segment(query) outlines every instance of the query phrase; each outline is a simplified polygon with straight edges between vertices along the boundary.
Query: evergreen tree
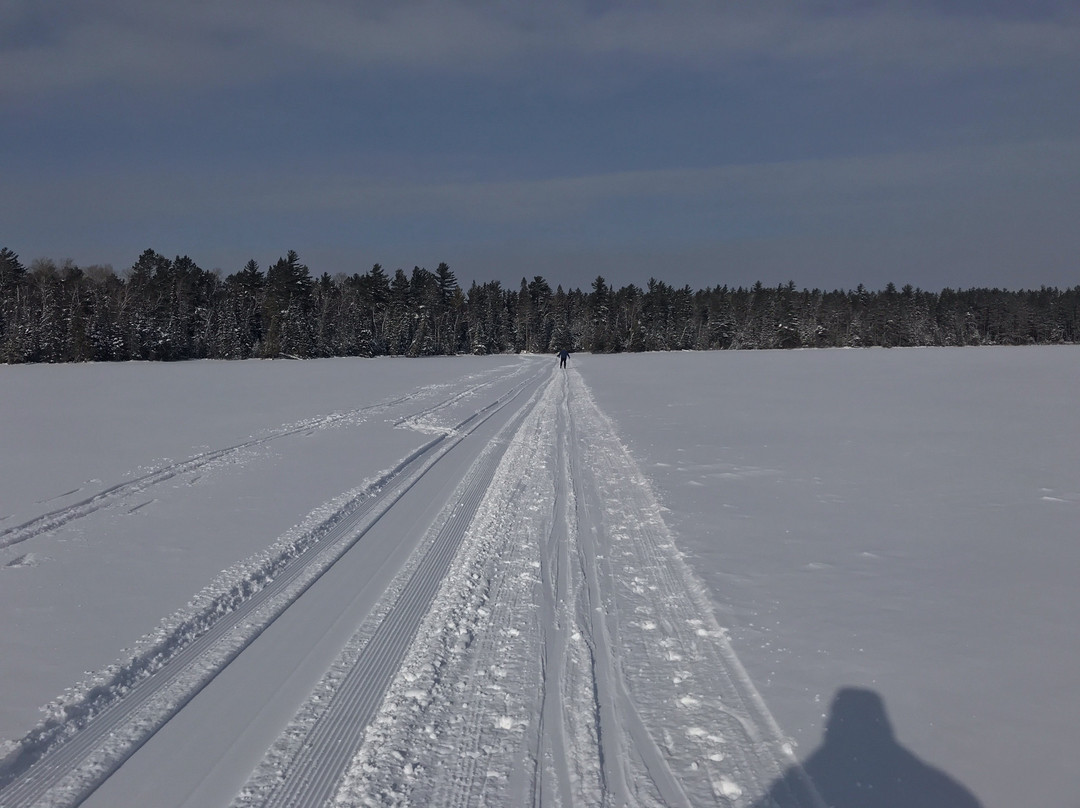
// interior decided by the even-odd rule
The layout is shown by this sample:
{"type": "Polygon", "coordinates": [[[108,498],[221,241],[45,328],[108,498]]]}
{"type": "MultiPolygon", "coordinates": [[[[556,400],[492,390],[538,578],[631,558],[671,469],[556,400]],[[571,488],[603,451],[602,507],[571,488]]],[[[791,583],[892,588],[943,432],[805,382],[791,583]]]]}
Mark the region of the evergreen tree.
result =
{"type": "Polygon", "coordinates": [[[534,276],[533,280],[527,285],[525,292],[527,296],[527,350],[537,353],[547,353],[552,350],[551,344],[554,325],[552,314],[552,302],[553,294],[549,285],[542,276],[534,276]]]}
{"type": "Polygon", "coordinates": [[[19,260],[18,255],[5,246],[0,251],[0,293],[6,294],[17,287],[25,278],[26,270],[19,260]]]}
{"type": "Polygon", "coordinates": [[[552,299],[552,336],[550,348],[553,352],[564,350],[572,351],[577,349],[570,328],[570,304],[569,297],[559,284],[552,299]]]}
{"type": "Polygon", "coordinates": [[[611,350],[610,330],[611,322],[611,293],[606,281],[602,276],[597,276],[592,285],[592,291],[588,298],[589,314],[589,328],[586,345],[586,349],[594,353],[601,353],[611,350]]]}
{"type": "Polygon", "coordinates": [[[435,273],[435,286],[437,293],[433,321],[435,328],[434,351],[439,354],[455,354],[459,351],[461,336],[460,328],[464,298],[455,276],[446,263],[439,263],[435,273]]]}
{"type": "Polygon", "coordinates": [[[297,253],[290,249],[285,257],[280,259],[268,269],[263,304],[263,320],[265,327],[262,356],[275,357],[280,355],[305,357],[311,355],[312,343],[312,325],[309,318],[312,308],[313,284],[308,267],[301,262],[297,253]]]}
{"type": "Polygon", "coordinates": [[[370,336],[366,341],[369,353],[364,355],[384,354],[388,352],[388,318],[391,295],[390,282],[380,264],[376,263],[361,279],[361,297],[362,305],[367,313],[368,329],[370,336]]]}
{"type": "Polygon", "coordinates": [[[254,259],[250,259],[241,270],[226,279],[227,293],[231,310],[229,319],[232,323],[229,344],[230,358],[248,358],[260,354],[264,337],[263,316],[263,302],[266,280],[258,264],[254,259]]]}
{"type": "Polygon", "coordinates": [[[265,277],[254,260],[223,281],[185,256],[169,259],[147,248],[122,278],[106,267],[78,267],[70,260],[35,259],[27,270],[12,250],[0,247],[0,362],[113,361],[135,359],[243,358],[257,356],[421,355],[515,351],[547,352],[561,349],[594,351],[863,346],[1074,343],[1080,330],[1080,288],[1010,291],[994,288],[931,292],[889,284],[882,290],[797,290],[793,282],[774,287],[677,289],[653,277],[643,291],[632,284],[616,289],[597,276],[589,290],[552,288],[542,276],[522,280],[517,290],[504,289],[497,281],[472,285],[466,295],[448,265],[441,262],[434,273],[416,266],[411,276],[398,269],[391,280],[377,263],[365,274],[313,277],[293,250],[270,267],[265,277]]]}
{"type": "Polygon", "coordinates": [[[21,362],[26,359],[27,351],[26,339],[27,333],[26,312],[23,307],[27,306],[26,270],[15,253],[4,246],[0,251],[0,362],[21,362]]]}

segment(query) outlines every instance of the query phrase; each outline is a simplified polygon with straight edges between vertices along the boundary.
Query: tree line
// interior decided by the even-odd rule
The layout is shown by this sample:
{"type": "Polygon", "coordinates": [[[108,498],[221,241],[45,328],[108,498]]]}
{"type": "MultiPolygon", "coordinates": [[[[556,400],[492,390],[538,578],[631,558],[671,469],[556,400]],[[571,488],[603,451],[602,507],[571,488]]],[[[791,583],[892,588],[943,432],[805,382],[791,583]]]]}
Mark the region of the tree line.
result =
{"type": "Polygon", "coordinates": [[[387,273],[378,263],[365,273],[315,276],[293,250],[263,270],[254,259],[229,276],[202,269],[187,255],[170,259],[148,248],[122,276],[107,268],[37,258],[25,267],[13,251],[0,247],[0,363],[275,357],[406,356],[572,351],[611,352],[631,351],[883,346],[1019,345],[1075,342],[1080,331],[1080,288],[1013,291],[986,288],[933,292],[890,284],[882,290],[797,290],[794,283],[777,286],[679,288],[652,278],[644,289],[632,284],[616,289],[598,276],[588,290],[552,288],[541,275],[513,289],[494,281],[462,288],[448,265],[387,273]]]}

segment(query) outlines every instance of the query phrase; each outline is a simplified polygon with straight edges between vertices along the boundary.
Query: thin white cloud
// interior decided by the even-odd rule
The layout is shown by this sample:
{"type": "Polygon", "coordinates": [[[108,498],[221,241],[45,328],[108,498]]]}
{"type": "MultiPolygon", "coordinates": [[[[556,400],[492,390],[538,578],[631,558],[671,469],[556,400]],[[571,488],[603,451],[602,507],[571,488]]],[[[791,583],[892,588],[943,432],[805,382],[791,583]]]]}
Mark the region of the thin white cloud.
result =
{"type": "Polygon", "coordinates": [[[110,169],[106,172],[24,177],[15,172],[0,180],[0,194],[21,202],[11,210],[13,232],[32,227],[30,222],[18,223],[19,211],[53,212],[60,221],[91,221],[101,224],[152,222],[162,219],[276,221],[297,217],[342,222],[439,222],[439,227],[536,229],[573,226],[581,222],[632,241],[635,233],[619,224],[623,210],[655,222],[653,235],[663,241],[663,230],[686,233],[674,220],[689,213],[701,220],[715,220],[719,232],[730,230],[727,221],[748,222],[790,235],[810,233],[887,232],[906,227],[921,227],[944,215],[960,220],[980,212],[1007,220],[1029,220],[1033,215],[1080,216],[1080,141],[1044,141],[988,147],[685,169],[638,171],[520,180],[390,181],[350,175],[335,167],[295,172],[193,167],[181,174],[110,169]]]}
{"type": "Polygon", "coordinates": [[[1076,63],[1080,49],[1080,14],[1063,12],[1034,18],[1006,18],[979,11],[949,14],[905,6],[834,8],[827,12],[811,10],[806,4],[668,2],[664,4],[619,3],[598,14],[583,3],[508,4],[480,2],[354,2],[350,0],[241,0],[179,3],[156,0],[42,0],[36,3],[16,2],[0,8],[0,94],[39,94],[54,89],[100,84],[157,89],[196,89],[319,70],[465,71],[495,76],[543,69],[556,72],[565,60],[661,61],[703,70],[720,70],[747,60],[774,60],[822,71],[909,71],[931,73],[1031,64],[1076,63]]]}
{"type": "Polygon", "coordinates": [[[554,267],[576,267],[581,284],[598,271],[616,278],[615,269],[699,284],[794,280],[801,285],[881,285],[888,280],[925,286],[1075,284],[1080,238],[1075,223],[1080,216],[1080,141],[1047,141],[960,150],[912,152],[873,156],[502,181],[385,182],[325,169],[308,174],[197,168],[180,175],[116,170],[51,177],[0,173],[0,198],[19,201],[4,210],[4,226],[19,238],[9,246],[28,259],[41,255],[126,266],[148,245],[169,254],[188,253],[205,266],[235,271],[249,256],[265,262],[290,247],[307,256],[340,256],[311,263],[321,271],[358,271],[378,260],[392,266],[428,260],[468,261],[462,277],[486,277],[500,264],[522,274],[548,274],[563,283],[554,267]],[[731,267],[727,275],[680,276],[694,266],[731,267]],[[122,249],[94,254],[92,244],[122,244],[122,249]]]}
{"type": "Polygon", "coordinates": [[[830,222],[859,221],[863,226],[884,211],[905,212],[908,217],[936,215],[931,211],[950,206],[974,208],[993,203],[1006,208],[1045,198],[1047,204],[1077,211],[1080,200],[1074,193],[1080,182],[1080,141],[1044,141],[979,148],[821,159],[687,169],[637,171],[532,180],[375,184],[339,176],[300,177],[281,185],[281,193],[261,197],[266,205],[298,209],[349,210],[371,216],[434,216],[455,221],[500,224],[560,221],[592,216],[614,208],[633,206],[662,210],[683,207],[776,216],[794,227],[801,221],[804,229],[828,227],[830,222]]]}

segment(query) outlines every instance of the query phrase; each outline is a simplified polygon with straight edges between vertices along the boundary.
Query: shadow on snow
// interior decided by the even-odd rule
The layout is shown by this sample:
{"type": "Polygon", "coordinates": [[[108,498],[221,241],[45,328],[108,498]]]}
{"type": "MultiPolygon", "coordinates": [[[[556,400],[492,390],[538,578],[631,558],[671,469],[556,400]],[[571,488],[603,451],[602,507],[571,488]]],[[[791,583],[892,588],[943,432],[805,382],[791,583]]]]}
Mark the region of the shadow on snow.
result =
{"type": "MultiPolygon", "coordinates": [[[[969,790],[945,773],[924,762],[897,742],[887,716],[883,700],[875,691],[857,688],[841,688],[834,698],[826,727],[824,741],[804,762],[803,768],[828,806],[834,808],[982,808],[979,802],[969,790]]],[[[795,795],[802,794],[801,779],[796,771],[790,770],[774,784],[766,796],[754,804],[754,808],[804,808],[805,803],[795,795]]]]}

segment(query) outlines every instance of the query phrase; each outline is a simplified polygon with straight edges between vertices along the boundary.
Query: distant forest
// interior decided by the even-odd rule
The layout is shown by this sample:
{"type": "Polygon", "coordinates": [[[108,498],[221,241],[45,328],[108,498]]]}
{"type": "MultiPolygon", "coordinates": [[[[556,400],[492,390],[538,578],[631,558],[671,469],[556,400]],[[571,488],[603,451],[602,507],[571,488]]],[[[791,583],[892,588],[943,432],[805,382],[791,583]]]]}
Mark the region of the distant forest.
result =
{"type": "Polygon", "coordinates": [[[539,275],[513,289],[494,281],[462,289],[449,265],[388,273],[377,264],[364,274],[314,275],[293,250],[263,271],[254,260],[227,277],[201,268],[185,255],[171,260],[148,248],[122,277],[106,267],[34,259],[27,268],[10,249],[0,248],[0,363],[274,357],[409,356],[571,351],[624,352],[664,350],[763,349],[810,347],[1016,345],[1076,342],[1080,329],[1080,288],[1015,291],[986,288],[932,292],[910,287],[844,291],[798,290],[793,283],[777,286],[677,288],[659,280],[615,289],[598,276],[587,291],[554,289],[539,275]]]}

